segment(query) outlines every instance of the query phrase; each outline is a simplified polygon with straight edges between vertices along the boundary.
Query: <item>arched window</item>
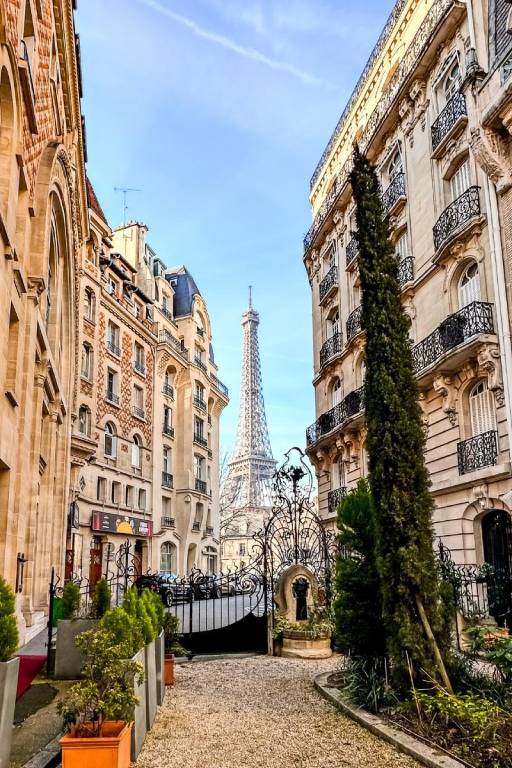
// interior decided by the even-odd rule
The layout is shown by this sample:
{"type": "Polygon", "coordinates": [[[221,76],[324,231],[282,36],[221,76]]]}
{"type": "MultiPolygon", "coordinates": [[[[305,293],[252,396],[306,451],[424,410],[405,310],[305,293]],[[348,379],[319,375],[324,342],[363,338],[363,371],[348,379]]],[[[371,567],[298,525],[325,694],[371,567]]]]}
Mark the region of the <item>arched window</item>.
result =
{"type": "Polygon", "coordinates": [[[79,426],[79,432],[84,435],[90,436],[91,432],[91,414],[90,410],[87,406],[83,405],[79,409],[79,418],[78,422],[79,426]]]}
{"type": "Polygon", "coordinates": [[[344,462],[342,457],[339,457],[337,461],[332,465],[331,488],[336,490],[345,486],[345,467],[344,462]]]}
{"type": "Polygon", "coordinates": [[[389,163],[388,170],[388,175],[390,181],[398,174],[403,172],[403,164],[400,149],[397,149],[394,153],[389,163]]]}
{"type": "Polygon", "coordinates": [[[214,574],[217,569],[217,552],[215,548],[207,545],[203,551],[204,556],[205,560],[205,569],[206,573],[210,574],[214,574]]]}
{"type": "Polygon", "coordinates": [[[90,381],[92,380],[93,376],[93,350],[90,344],[84,342],[82,349],[82,364],[81,373],[82,377],[90,381]]]}
{"type": "Polygon", "coordinates": [[[343,397],[343,385],[342,381],[337,377],[332,385],[331,392],[331,403],[332,407],[336,406],[342,401],[343,397]]]}
{"type": "Polygon", "coordinates": [[[490,431],[496,430],[496,419],[494,399],[492,393],[488,388],[486,381],[481,381],[472,388],[469,397],[470,410],[471,430],[472,436],[480,435],[490,431]]]}
{"type": "Polygon", "coordinates": [[[110,458],[115,458],[117,453],[117,438],[115,426],[111,422],[107,422],[105,426],[104,443],[104,453],[105,457],[110,458]]]}
{"type": "Polygon", "coordinates": [[[337,310],[327,319],[327,337],[329,338],[338,334],[340,329],[340,319],[339,310],[337,310]]]}
{"type": "Polygon", "coordinates": [[[95,297],[94,293],[91,288],[86,288],[84,292],[84,316],[88,321],[94,321],[95,315],[95,297]]]}
{"type": "Polygon", "coordinates": [[[479,301],[481,297],[480,292],[480,286],[479,269],[476,262],[472,262],[464,271],[461,276],[459,283],[459,306],[462,308],[475,301],[479,301]]]}
{"type": "Polygon", "coordinates": [[[444,90],[445,98],[447,102],[461,90],[462,80],[459,63],[457,60],[451,67],[444,81],[444,90]]]}
{"type": "Polygon", "coordinates": [[[176,574],[177,570],[177,548],[175,544],[171,542],[165,542],[161,545],[160,552],[160,571],[176,574]]]}
{"type": "Polygon", "coordinates": [[[140,468],[141,464],[141,455],[142,443],[141,439],[138,435],[134,435],[131,450],[131,462],[133,467],[140,468]]]}

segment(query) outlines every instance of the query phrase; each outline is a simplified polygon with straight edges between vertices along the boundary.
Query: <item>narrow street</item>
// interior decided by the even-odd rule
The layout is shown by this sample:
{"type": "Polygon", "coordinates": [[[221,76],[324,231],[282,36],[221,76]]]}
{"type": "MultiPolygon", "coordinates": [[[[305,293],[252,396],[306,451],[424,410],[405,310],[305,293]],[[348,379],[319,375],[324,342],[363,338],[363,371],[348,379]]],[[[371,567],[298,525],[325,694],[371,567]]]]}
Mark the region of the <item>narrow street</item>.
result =
{"type": "Polygon", "coordinates": [[[417,764],[336,711],[314,690],[313,681],[316,674],[335,667],[336,661],[299,661],[261,656],[257,657],[210,661],[177,665],[175,686],[167,691],[165,702],[158,713],[154,728],[148,735],[143,749],[136,764],[137,768],[204,768],[211,765],[226,768],[356,768],[414,768],[417,764]]]}

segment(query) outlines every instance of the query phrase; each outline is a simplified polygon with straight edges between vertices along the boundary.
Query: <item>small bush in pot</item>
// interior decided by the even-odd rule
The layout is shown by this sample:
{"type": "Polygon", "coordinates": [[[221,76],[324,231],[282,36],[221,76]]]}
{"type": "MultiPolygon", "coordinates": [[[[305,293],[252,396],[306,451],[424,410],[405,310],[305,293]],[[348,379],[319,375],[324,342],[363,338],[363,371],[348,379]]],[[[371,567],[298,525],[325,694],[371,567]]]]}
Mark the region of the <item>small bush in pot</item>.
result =
{"type": "Polygon", "coordinates": [[[155,628],[150,614],[147,609],[145,601],[140,598],[136,587],[131,587],[126,593],[123,602],[123,608],[128,614],[139,621],[146,644],[152,642],[156,636],[155,628]]]}
{"type": "Polygon", "coordinates": [[[0,765],[8,765],[13,728],[13,722],[19,666],[19,657],[14,657],[19,641],[18,630],[15,615],[15,596],[8,583],[0,575],[0,765]]]}
{"type": "Polygon", "coordinates": [[[76,617],[80,609],[81,598],[79,585],[74,582],[70,581],[64,585],[60,609],[60,618],[65,620],[68,619],[72,619],[76,617]]]}
{"type": "Polygon", "coordinates": [[[96,584],[94,594],[92,608],[92,614],[94,618],[99,619],[110,609],[111,603],[111,593],[106,579],[103,576],[96,584]]]}
{"type": "Polygon", "coordinates": [[[140,624],[137,618],[131,615],[122,607],[117,607],[106,612],[100,621],[100,628],[110,632],[116,645],[125,647],[126,658],[130,658],[136,654],[144,645],[144,638],[140,624]]]}
{"type": "Polygon", "coordinates": [[[10,660],[17,649],[19,642],[19,637],[15,615],[15,597],[12,590],[3,577],[0,576],[0,662],[6,662],[10,660]]]}

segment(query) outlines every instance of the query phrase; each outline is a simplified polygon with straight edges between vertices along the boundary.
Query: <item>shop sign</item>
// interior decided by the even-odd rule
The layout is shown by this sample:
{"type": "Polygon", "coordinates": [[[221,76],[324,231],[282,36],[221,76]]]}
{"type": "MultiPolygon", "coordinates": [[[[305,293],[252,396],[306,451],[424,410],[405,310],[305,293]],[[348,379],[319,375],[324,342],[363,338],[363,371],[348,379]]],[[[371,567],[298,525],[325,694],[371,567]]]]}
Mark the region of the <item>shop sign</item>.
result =
{"type": "Polygon", "coordinates": [[[121,514],[117,514],[100,511],[93,511],[91,527],[95,531],[107,533],[115,533],[125,535],[131,535],[141,537],[152,537],[152,521],[144,520],[121,514]]]}

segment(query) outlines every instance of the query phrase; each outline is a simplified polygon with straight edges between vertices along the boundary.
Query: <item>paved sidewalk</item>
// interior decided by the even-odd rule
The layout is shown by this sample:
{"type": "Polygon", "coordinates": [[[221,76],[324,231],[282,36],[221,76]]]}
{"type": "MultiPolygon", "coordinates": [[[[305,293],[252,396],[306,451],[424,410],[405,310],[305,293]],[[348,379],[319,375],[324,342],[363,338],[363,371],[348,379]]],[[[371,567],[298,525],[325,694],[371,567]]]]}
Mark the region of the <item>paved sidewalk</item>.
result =
{"type": "Polygon", "coordinates": [[[309,662],[261,656],[252,658],[221,660],[177,666],[175,687],[168,690],[164,704],[160,709],[152,732],[148,734],[143,750],[136,764],[138,768],[203,768],[210,765],[222,768],[344,768],[418,768],[418,763],[402,754],[335,710],[314,690],[313,679],[316,674],[334,667],[335,660],[309,662]]]}

